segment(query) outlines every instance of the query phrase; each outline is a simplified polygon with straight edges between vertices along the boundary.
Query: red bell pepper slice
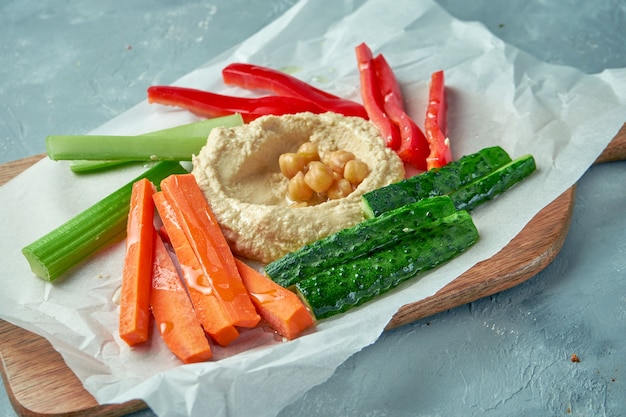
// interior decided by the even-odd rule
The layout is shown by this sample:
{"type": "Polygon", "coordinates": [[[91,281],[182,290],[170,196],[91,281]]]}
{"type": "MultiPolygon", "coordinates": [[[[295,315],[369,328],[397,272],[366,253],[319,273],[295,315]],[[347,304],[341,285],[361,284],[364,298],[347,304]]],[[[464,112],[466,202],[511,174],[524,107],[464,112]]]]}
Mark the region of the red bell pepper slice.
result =
{"type": "Polygon", "coordinates": [[[377,127],[387,146],[394,150],[398,149],[401,142],[400,133],[397,127],[389,118],[384,110],[384,104],[376,72],[376,68],[371,50],[365,43],[361,43],[355,48],[358,67],[360,78],[362,100],[371,122],[377,127]]]}
{"type": "Polygon", "coordinates": [[[449,140],[447,137],[447,126],[446,115],[447,105],[445,93],[444,72],[442,70],[432,73],[425,123],[424,125],[426,137],[429,143],[430,153],[427,159],[427,165],[428,169],[437,168],[444,166],[452,160],[452,157],[449,140]]]}
{"type": "Polygon", "coordinates": [[[374,59],[384,106],[384,110],[389,118],[398,128],[400,133],[401,141],[399,148],[396,152],[403,161],[410,164],[419,170],[424,171],[427,169],[426,159],[429,154],[429,145],[423,132],[410,117],[405,111],[403,98],[400,86],[391,67],[383,55],[379,54],[374,59]]]}
{"type": "Polygon", "coordinates": [[[367,119],[368,115],[363,105],[359,103],[338,97],[315,87],[293,76],[281,71],[262,66],[243,63],[231,63],[222,70],[223,81],[227,84],[249,89],[267,90],[281,96],[295,97],[314,102],[328,111],[338,113],[347,116],[355,116],[367,119]]]}
{"type": "Polygon", "coordinates": [[[210,118],[236,113],[240,113],[243,119],[247,123],[261,116],[272,114],[277,115],[292,114],[301,112],[324,113],[325,109],[313,102],[293,97],[275,96],[269,96],[254,98],[246,98],[223,95],[201,90],[182,87],[168,86],[152,86],[147,89],[148,102],[178,107],[186,109],[198,116],[210,118]]]}

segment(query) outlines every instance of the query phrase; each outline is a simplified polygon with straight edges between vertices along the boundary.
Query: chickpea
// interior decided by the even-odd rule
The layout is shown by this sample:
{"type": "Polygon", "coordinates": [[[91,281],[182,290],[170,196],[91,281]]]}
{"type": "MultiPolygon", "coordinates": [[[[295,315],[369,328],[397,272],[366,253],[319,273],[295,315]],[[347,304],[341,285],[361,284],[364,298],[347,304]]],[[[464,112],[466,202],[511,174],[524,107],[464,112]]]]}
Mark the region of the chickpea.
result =
{"type": "Polygon", "coordinates": [[[357,159],[355,155],[351,152],[340,149],[327,153],[324,158],[320,158],[317,144],[309,141],[301,144],[297,151],[283,154],[279,156],[279,165],[281,173],[289,179],[287,196],[293,203],[290,207],[299,207],[315,205],[331,199],[339,199],[347,196],[369,175],[369,168],[367,164],[357,159]]]}
{"type": "Polygon", "coordinates": [[[341,178],[334,182],[332,186],[328,189],[327,194],[329,199],[340,199],[348,196],[353,190],[352,185],[347,179],[341,178]]]}
{"type": "Polygon", "coordinates": [[[366,178],[369,173],[369,169],[368,165],[364,162],[359,160],[351,160],[346,163],[344,170],[344,178],[354,185],[358,185],[366,178]]]}
{"type": "Polygon", "coordinates": [[[287,178],[290,179],[295,176],[298,172],[303,170],[306,164],[304,158],[300,155],[296,153],[284,153],[279,156],[279,165],[281,173],[287,178]]]}
{"type": "Polygon", "coordinates": [[[330,166],[333,171],[343,174],[344,168],[347,162],[355,159],[355,155],[351,152],[343,150],[336,150],[327,155],[325,162],[330,166]]]}
{"type": "Polygon", "coordinates": [[[316,192],[323,193],[327,191],[334,181],[332,169],[321,162],[318,161],[309,162],[309,168],[304,176],[304,180],[307,185],[316,192]]]}
{"type": "Polygon", "coordinates": [[[319,161],[320,157],[318,151],[318,147],[316,143],[310,142],[305,142],[301,144],[296,153],[301,156],[304,160],[306,165],[307,164],[313,161],[319,161]]]}
{"type": "Polygon", "coordinates": [[[287,195],[290,200],[297,202],[305,202],[310,200],[313,196],[313,191],[306,183],[304,179],[304,174],[301,170],[293,176],[289,181],[288,186],[287,195]]]}

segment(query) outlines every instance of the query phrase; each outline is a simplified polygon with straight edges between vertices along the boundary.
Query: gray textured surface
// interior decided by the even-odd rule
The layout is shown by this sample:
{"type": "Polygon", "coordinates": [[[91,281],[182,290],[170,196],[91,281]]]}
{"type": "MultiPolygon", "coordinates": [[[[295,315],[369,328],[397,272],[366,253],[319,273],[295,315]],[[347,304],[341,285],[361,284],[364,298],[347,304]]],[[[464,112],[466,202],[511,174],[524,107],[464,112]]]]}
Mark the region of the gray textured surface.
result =
{"type": "MultiPolygon", "coordinates": [[[[626,416],[626,218],[624,214],[626,161],[592,167],[579,183],[571,229],[561,253],[545,271],[516,288],[388,332],[374,344],[346,361],[329,381],[313,389],[282,412],[280,416],[626,416]],[[571,363],[570,354],[576,353],[582,362],[571,363]]],[[[43,152],[45,135],[56,133],[84,133],[115,117],[145,98],[145,88],[152,83],[170,83],[222,51],[251,35],[285,10],[295,1],[121,1],[68,2],[4,0],[0,5],[0,163],[43,152]]],[[[458,19],[482,21],[498,37],[548,62],[573,66],[590,73],[626,65],[626,3],[622,0],[550,0],[487,1],[439,0],[440,4],[458,19]]],[[[15,416],[3,389],[0,393],[0,415],[15,416]]],[[[153,415],[148,409],[133,416],[148,417],[153,415]]]]}

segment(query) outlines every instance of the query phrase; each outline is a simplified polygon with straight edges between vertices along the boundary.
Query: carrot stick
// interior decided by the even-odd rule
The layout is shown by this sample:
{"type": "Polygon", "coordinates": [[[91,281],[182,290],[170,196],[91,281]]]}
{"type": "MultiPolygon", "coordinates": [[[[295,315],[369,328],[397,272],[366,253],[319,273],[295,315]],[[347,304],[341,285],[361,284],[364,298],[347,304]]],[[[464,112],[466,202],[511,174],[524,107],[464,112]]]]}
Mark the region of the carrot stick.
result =
{"type": "Polygon", "coordinates": [[[232,253],[209,205],[193,174],[180,174],[170,176],[161,181],[161,187],[162,191],[170,203],[180,222],[180,226],[184,231],[207,279],[208,288],[202,285],[204,290],[211,290],[220,299],[231,318],[233,325],[243,327],[255,327],[260,320],[240,276],[232,253]]]}
{"type": "Polygon", "coordinates": [[[135,182],[132,187],[129,213],[127,223],[126,251],[122,277],[120,308],[119,331],[120,336],[128,345],[132,346],[148,340],[150,323],[149,297],[151,283],[154,229],[153,222],[154,208],[151,195],[156,191],[154,186],[148,179],[144,178],[135,182]]]}
{"type": "Polygon", "coordinates": [[[277,332],[288,339],[292,339],[296,337],[303,331],[314,324],[313,317],[296,294],[281,286],[240,260],[235,260],[243,282],[247,289],[254,304],[262,318],[277,332]]]}
{"type": "Polygon", "coordinates": [[[162,338],[171,351],[184,363],[191,363],[205,361],[212,358],[211,347],[203,329],[196,315],[186,290],[181,281],[174,263],[160,236],[156,234],[154,242],[154,255],[150,297],[150,306],[162,338]]]}
{"type": "Polygon", "coordinates": [[[215,342],[222,346],[226,346],[238,337],[239,333],[226,313],[221,302],[216,295],[205,282],[207,280],[201,267],[200,263],[180,225],[180,222],[172,206],[161,191],[154,194],[153,199],[167,235],[169,238],[181,268],[184,281],[197,316],[205,331],[215,342]]]}

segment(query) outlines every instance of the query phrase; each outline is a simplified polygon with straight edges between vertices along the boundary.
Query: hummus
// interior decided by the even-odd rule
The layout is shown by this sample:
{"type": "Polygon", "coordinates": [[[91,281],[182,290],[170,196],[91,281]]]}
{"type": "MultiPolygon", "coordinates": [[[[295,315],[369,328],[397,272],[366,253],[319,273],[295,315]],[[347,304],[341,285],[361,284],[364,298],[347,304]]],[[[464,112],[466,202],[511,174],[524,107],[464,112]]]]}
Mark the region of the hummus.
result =
{"type": "Polygon", "coordinates": [[[292,115],[262,117],[246,125],[229,128],[216,128],[211,131],[206,144],[193,159],[193,174],[204,193],[234,253],[253,260],[268,263],[306,244],[363,221],[360,198],[363,193],[403,179],[405,173],[403,164],[395,152],[386,147],[376,128],[370,122],[358,117],[347,117],[333,113],[316,114],[301,113],[292,115]],[[338,149],[349,151],[368,165],[370,173],[351,194],[343,198],[305,207],[290,207],[286,197],[288,179],[281,174],[278,161],[281,154],[296,151],[301,144],[309,141],[317,144],[320,156],[338,149]]]}

